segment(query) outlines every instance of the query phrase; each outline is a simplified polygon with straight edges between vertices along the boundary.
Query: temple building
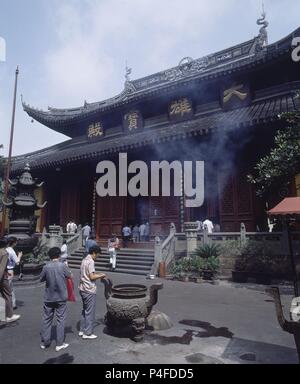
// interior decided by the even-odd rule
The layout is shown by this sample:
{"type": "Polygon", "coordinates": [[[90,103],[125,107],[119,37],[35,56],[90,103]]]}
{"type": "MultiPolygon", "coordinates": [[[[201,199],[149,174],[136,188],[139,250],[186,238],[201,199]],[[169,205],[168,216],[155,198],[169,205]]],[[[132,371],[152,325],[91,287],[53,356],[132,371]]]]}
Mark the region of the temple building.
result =
{"type": "MultiPolygon", "coordinates": [[[[245,223],[248,232],[266,228],[266,202],[258,198],[252,185],[248,182],[247,177],[259,159],[267,153],[273,144],[276,130],[284,124],[278,114],[299,109],[300,103],[294,94],[300,87],[300,64],[292,60],[292,39],[300,36],[300,28],[276,43],[268,44],[267,23],[264,16],[257,23],[262,26],[258,36],[241,44],[200,59],[184,58],[176,67],[136,80],[130,80],[130,70],[127,69],[125,87],[122,93],[110,99],[94,103],[85,103],[81,107],[69,109],[49,108],[45,112],[23,102],[24,111],[34,120],[71,138],[63,143],[39,151],[14,158],[12,176],[20,174],[27,162],[34,177],[45,181],[41,199],[49,202],[39,221],[39,229],[52,224],[66,225],[70,218],[81,224],[88,222],[92,224],[99,238],[105,238],[114,233],[120,234],[124,223],[133,224],[149,221],[152,235],[168,233],[170,223],[174,221],[178,232],[182,230],[184,221],[204,220],[208,217],[220,225],[221,231],[239,231],[241,222],[245,223]],[[201,208],[185,208],[184,197],[137,196],[99,197],[96,192],[96,183],[99,177],[96,173],[97,164],[102,160],[119,161],[119,153],[127,153],[129,162],[136,160],[151,161],[205,161],[205,201],[201,208]]],[[[277,190],[272,198],[274,205],[287,195],[297,193],[292,191],[277,190]]]]}

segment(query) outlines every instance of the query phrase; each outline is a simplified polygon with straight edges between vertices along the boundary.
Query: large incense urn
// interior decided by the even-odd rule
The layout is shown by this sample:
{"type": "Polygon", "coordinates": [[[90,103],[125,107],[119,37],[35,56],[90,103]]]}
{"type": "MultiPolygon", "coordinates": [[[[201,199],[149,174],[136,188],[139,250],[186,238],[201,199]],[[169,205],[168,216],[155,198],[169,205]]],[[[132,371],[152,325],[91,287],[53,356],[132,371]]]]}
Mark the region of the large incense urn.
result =
{"type": "Polygon", "coordinates": [[[13,236],[17,238],[18,242],[17,246],[17,250],[21,251],[25,254],[31,252],[38,243],[38,238],[35,234],[38,216],[36,216],[36,211],[44,208],[47,203],[39,204],[35,195],[35,190],[42,187],[44,183],[38,183],[38,180],[33,178],[31,173],[29,164],[26,164],[22,174],[14,180],[9,180],[11,188],[9,200],[2,203],[10,210],[9,221],[9,236],[13,236]]]}
{"type": "Polygon", "coordinates": [[[110,333],[115,334],[129,334],[132,339],[137,342],[143,340],[146,321],[152,310],[153,306],[157,303],[158,295],[158,290],[160,290],[164,287],[162,283],[153,285],[148,289],[145,285],[131,284],[113,286],[112,281],[108,279],[104,279],[103,282],[105,286],[105,292],[107,311],[105,318],[105,322],[110,333]]]}

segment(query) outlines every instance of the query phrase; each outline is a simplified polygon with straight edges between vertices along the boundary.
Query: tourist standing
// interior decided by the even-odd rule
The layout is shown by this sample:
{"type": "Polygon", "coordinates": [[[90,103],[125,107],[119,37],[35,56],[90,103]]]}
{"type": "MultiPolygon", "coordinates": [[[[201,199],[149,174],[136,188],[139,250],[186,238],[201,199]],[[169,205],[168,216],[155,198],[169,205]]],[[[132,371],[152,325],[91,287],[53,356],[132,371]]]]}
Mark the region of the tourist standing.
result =
{"type": "Polygon", "coordinates": [[[11,289],[8,278],[7,267],[9,256],[6,250],[7,243],[5,239],[0,239],[0,293],[3,298],[5,302],[5,312],[6,322],[9,323],[17,321],[21,316],[19,315],[14,315],[13,312],[12,294],[11,289]]]}
{"type": "Polygon", "coordinates": [[[80,283],[79,287],[80,293],[82,300],[83,305],[79,336],[85,339],[95,339],[99,336],[93,335],[94,328],[96,309],[96,296],[97,290],[96,281],[100,279],[104,279],[106,275],[102,273],[100,274],[96,274],[95,269],[95,260],[101,255],[101,250],[99,246],[94,246],[89,249],[89,253],[83,260],[81,264],[80,277],[80,283]]]}
{"type": "Polygon", "coordinates": [[[91,234],[91,228],[87,222],[84,227],[82,229],[83,243],[84,248],[86,243],[86,242],[90,236],[91,234]]]}
{"type": "Polygon", "coordinates": [[[149,222],[146,222],[145,227],[145,241],[148,242],[150,241],[150,227],[149,222]]]}
{"type": "Polygon", "coordinates": [[[119,250],[119,240],[115,234],[113,234],[111,239],[109,239],[108,244],[108,250],[110,258],[110,262],[112,270],[115,271],[116,267],[117,253],[118,248],[119,250]]]}
{"type": "Polygon", "coordinates": [[[140,235],[139,228],[138,224],[136,224],[133,229],[132,232],[133,239],[134,243],[138,243],[139,241],[140,235]]]}
{"type": "Polygon", "coordinates": [[[131,228],[127,225],[123,228],[122,232],[123,234],[124,248],[127,248],[128,247],[128,243],[130,239],[131,235],[131,228]]]}
{"type": "Polygon", "coordinates": [[[65,343],[65,326],[67,307],[68,292],[67,291],[67,280],[65,279],[72,277],[72,274],[64,263],[59,262],[61,253],[60,248],[56,247],[50,249],[48,253],[50,260],[44,267],[39,280],[46,283],[45,289],[43,311],[43,319],[41,333],[41,349],[45,349],[49,347],[51,343],[51,334],[52,324],[55,314],[57,323],[56,332],[56,350],[57,352],[68,347],[70,345],[65,343]]]}
{"type": "Polygon", "coordinates": [[[60,258],[61,262],[65,263],[67,267],[68,265],[68,260],[67,262],[68,256],[68,252],[67,241],[65,240],[64,239],[63,244],[61,248],[61,254],[60,258]]]}
{"type": "Polygon", "coordinates": [[[7,246],[6,250],[8,254],[8,261],[7,270],[9,283],[11,288],[13,308],[15,309],[17,308],[16,299],[16,298],[13,285],[14,274],[14,270],[17,265],[19,265],[22,257],[22,252],[18,252],[18,256],[16,253],[14,249],[16,247],[17,243],[17,238],[13,237],[9,237],[7,246]]]}
{"type": "Polygon", "coordinates": [[[146,226],[143,222],[143,224],[141,224],[139,229],[140,235],[140,241],[143,242],[145,241],[145,234],[146,230],[146,226]]]}
{"type": "Polygon", "coordinates": [[[77,226],[73,220],[71,220],[67,225],[67,233],[71,235],[74,235],[77,231],[77,226]]]}
{"type": "Polygon", "coordinates": [[[203,223],[203,227],[206,228],[207,228],[207,232],[210,234],[213,233],[214,227],[213,223],[210,219],[206,219],[203,223]]]}
{"type": "Polygon", "coordinates": [[[199,220],[196,221],[197,227],[197,229],[196,230],[200,232],[203,231],[203,222],[199,220]]]}

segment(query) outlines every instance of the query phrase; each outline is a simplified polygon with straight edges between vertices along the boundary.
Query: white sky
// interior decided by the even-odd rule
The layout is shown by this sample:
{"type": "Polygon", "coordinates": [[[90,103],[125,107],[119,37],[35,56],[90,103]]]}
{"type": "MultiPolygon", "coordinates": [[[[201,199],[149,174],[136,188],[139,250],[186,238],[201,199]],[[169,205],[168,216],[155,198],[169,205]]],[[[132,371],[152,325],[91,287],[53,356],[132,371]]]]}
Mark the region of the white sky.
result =
{"type": "MultiPolygon", "coordinates": [[[[184,56],[198,58],[253,38],[259,31],[256,21],[261,12],[262,0],[48,0],[0,0],[0,37],[5,38],[7,49],[5,62],[0,62],[0,141],[5,147],[1,154],[7,154],[9,137],[15,67],[20,65],[20,73],[17,112],[13,154],[18,155],[46,147],[64,141],[66,137],[56,133],[36,122],[32,125],[31,120],[22,108],[20,98],[22,93],[26,102],[36,107],[45,109],[49,106],[56,107],[76,107],[88,102],[99,101],[117,94],[123,90],[126,60],[133,71],[131,78],[136,79],[177,65],[184,56]]],[[[300,0],[264,0],[269,23],[269,39],[271,43],[284,37],[300,26],[300,0]]]]}

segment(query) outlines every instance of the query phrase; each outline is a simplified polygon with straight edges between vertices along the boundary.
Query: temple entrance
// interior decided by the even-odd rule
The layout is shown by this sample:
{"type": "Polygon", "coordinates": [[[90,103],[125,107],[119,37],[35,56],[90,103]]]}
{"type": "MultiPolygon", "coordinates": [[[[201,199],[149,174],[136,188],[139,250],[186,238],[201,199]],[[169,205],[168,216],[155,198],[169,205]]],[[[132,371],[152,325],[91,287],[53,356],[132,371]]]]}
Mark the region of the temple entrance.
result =
{"type": "Polygon", "coordinates": [[[157,235],[164,237],[169,234],[170,223],[173,222],[179,230],[179,222],[180,214],[178,197],[139,197],[135,198],[129,197],[109,197],[101,198],[97,197],[96,230],[98,239],[107,239],[113,232],[120,236],[122,232],[122,227],[126,224],[133,226],[136,224],[141,224],[148,221],[150,225],[150,235],[152,239],[157,235]]]}
{"type": "Polygon", "coordinates": [[[149,198],[141,197],[137,197],[135,203],[135,221],[138,225],[139,224],[150,221],[149,220],[149,202],[150,204],[149,198]]]}

